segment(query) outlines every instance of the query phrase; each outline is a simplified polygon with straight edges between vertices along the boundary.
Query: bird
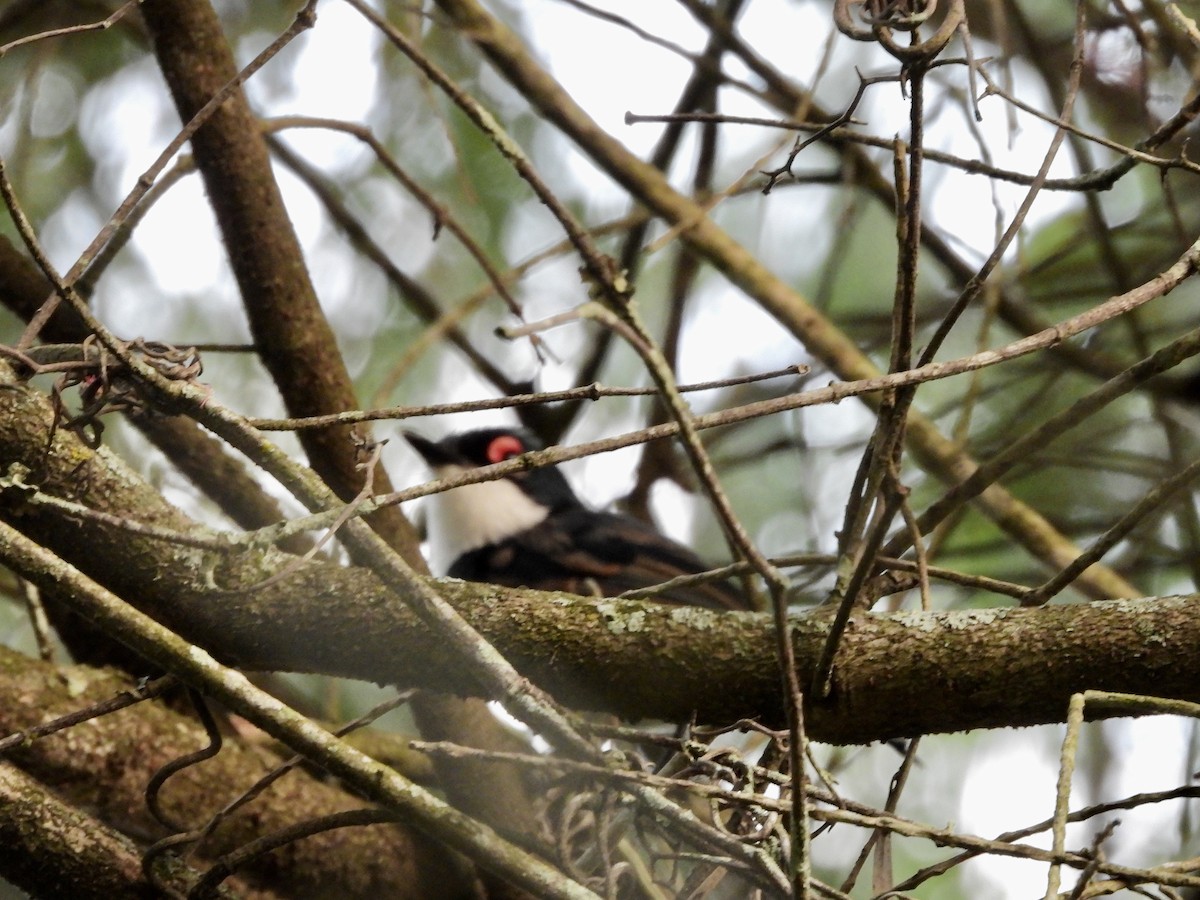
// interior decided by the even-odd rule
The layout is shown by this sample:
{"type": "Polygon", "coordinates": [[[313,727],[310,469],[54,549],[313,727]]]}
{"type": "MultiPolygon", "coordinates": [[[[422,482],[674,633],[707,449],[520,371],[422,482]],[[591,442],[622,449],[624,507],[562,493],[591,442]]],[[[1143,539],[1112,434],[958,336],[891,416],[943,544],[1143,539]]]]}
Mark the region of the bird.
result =
{"type": "MultiPolygon", "coordinates": [[[[500,479],[464,485],[432,496],[428,531],[436,572],[469,581],[604,597],[656,585],[680,575],[700,573],[710,568],[690,549],[658,532],[655,528],[632,516],[589,509],[578,497],[557,466],[518,470],[500,479]]],[[[540,440],[526,429],[488,428],[463,432],[435,441],[406,430],[404,436],[438,478],[450,476],[544,448],[540,440]]],[[[745,610],[749,607],[741,592],[728,582],[712,582],[669,588],[652,598],[659,602],[721,610],[745,610]]]]}

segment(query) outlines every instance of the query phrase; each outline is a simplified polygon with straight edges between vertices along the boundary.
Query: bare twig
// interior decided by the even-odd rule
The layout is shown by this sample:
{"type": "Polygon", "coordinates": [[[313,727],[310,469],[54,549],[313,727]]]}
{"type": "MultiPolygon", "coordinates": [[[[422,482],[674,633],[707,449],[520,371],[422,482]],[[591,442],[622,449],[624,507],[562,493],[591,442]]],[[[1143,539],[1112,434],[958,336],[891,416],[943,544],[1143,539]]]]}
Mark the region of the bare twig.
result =
{"type": "Polygon", "coordinates": [[[143,0],[128,0],[110,15],[99,21],[53,29],[16,39],[6,44],[0,45],[0,57],[17,48],[41,41],[62,37],[67,35],[106,30],[112,27],[138,6],[143,0]]]}

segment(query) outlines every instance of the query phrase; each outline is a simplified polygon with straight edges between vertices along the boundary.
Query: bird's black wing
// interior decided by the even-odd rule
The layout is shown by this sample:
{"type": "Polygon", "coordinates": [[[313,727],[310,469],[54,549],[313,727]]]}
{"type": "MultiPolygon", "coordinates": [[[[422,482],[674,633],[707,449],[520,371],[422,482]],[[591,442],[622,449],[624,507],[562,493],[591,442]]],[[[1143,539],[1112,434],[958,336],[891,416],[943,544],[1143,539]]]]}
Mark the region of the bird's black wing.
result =
{"type": "MultiPolygon", "coordinates": [[[[703,572],[709,568],[689,549],[669,539],[641,521],[625,516],[579,509],[561,511],[536,526],[509,539],[472,551],[459,559],[447,574],[469,580],[548,590],[561,590],[587,595],[613,596],[628,590],[653,586],[678,576],[703,572]]],[[[663,602],[733,610],[749,608],[741,593],[725,581],[672,589],[655,597],[663,602]]]]}

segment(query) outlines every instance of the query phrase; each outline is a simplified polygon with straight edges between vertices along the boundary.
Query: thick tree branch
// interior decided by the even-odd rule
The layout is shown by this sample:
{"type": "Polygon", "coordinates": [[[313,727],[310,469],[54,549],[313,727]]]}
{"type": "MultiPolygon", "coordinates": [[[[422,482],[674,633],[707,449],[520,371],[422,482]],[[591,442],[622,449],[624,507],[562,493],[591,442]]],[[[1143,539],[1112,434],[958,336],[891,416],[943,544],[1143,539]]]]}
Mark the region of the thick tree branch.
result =
{"type": "MultiPolygon", "coordinates": [[[[341,411],[357,407],[353,386],[331,327],[320,306],[303,261],[303,254],[272,172],[266,142],[241,90],[235,92],[191,140],[195,161],[205,183],[242,294],[256,346],[293,416],[341,411]]],[[[141,9],[153,40],[154,49],[182,119],[186,122],[238,73],[216,14],[207,0],[150,0],[141,9]]],[[[356,469],[352,442],[344,428],[329,428],[300,436],[314,467],[342,498],[352,497],[362,485],[362,473],[356,469]]],[[[373,517],[373,525],[411,562],[419,559],[418,540],[411,526],[396,509],[373,517]]],[[[375,485],[380,486],[387,478],[379,471],[375,485]]]]}
{"type": "MultiPolygon", "coordinates": [[[[1189,597],[1017,610],[862,616],[853,620],[837,660],[832,697],[805,712],[814,739],[836,742],[863,742],[902,735],[1061,721],[1070,693],[1090,688],[1200,700],[1200,626],[1189,597]]],[[[243,667],[315,672],[471,693],[478,689],[396,595],[365,569],[311,562],[281,581],[254,591],[253,587],[295,559],[267,549],[215,554],[131,534],[104,524],[87,523],[88,543],[80,542],[81,525],[52,509],[10,502],[2,517],[180,633],[243,667]]],[[[724,723],[747,717],[778,724],[783,712],[767,617],[614,601],[599,601],[442,581],[437,589],[523,672],[567,703],[606,709],[629,718],[685,719],[695,710],[702,721],[724,723]]],[[[105,450],[91,451],[61,432],[44,456],[50,413],[39,394],[12,384],[0,391],[0,457],[42,468],[41,490],[69,494],[87,506],[183,532],[198,529],[105,450]]],[[[798,619],[795,651],[802,677],[810,677],[827,629],[823,618],[798,619]]]]}
{"type": "MultiPolygon", "coordinates": [[[[149,701],[26,745],[9,756],[21,769],[57,789],[65,816],[79,817],[83,807],[107,824],[144,841],[158,840],[167,833],[150,815],[144,796],[145,784],[164,763],[204,746],[207,739],[199,724],[159,703],[149,701]]],[[[397,826],[377,826],[349,831],[330,831],[306,839],[249,865],[245,873],[308,896],[337,892],[349,897],[385,896],[420,900],[436,887],[465,896],[469,879],[459,861],[418,834],[397,826]]],[[[6,735],[132,689],[129,677],[84,666],[57,668],[0,647],[0,734],[6,735]]],[[[272,785],[267,792],[231,816],[200,845],[200,858],[209,860],[281,827],[363,806],[362,800],[300,769],[272,785]]],[[[278,758],[229,739],[219,754],[168,779],[161,792],[162,803],[172,816],[194,828],[258,780],[278,758]]],[[[132,889],[140,880],[140,850],[115,836],[89,831],[95,851],[107,854],[113,863],[133,857],[133,868],[96,867],[93,857],[80,857],[84,877],[121,877],[132,889]]],[[[0,801],[0,834],[16,827],[16,809],[0,801]]],[[[54,848],[42,844],[34,848],[44,866],[54,848]]],[[[112,889],[91,896],[136,896],[112,889]]],[[[86,846],[72,839],[69,850],[82,855],[86,846]]],[[[4,777],[2,789],[15,789],[20,782],[4,777]]],[[[60,896],[86,896],[65,889],[60,896]]],[[[10,878],[11,868],[6,864],[0,874],[10,878]]]]}
{"type": "MultiPolygon", "coordinates": [[[[133,841],[66,801],[12,764],[0,763],[0,874],[7,882],[31,892],[33,896],[67,896],[81,900],[109,900],[114,897],[151,898],[161,894],[142,874],[140,850],[133,841]]],[[[162,879],[181,894],[187,889],[187,881],[174,876],[162,879]]]]}
{"type": "Polygon", "coordinates": [[[223,704],[304,757],[317,762],[331,774],[342,779],[368,799],[392,811],[399,820],[413,822],[428,838],[450,845],[500,877],[544,896],[582,900],[595,896],[539,858],[502,839],[495,831],[458,811],[407,778],[359,752],[307,718],[249,683],[244,676],[217,662],[212,655],[189,644],[78,570],[8,525],[0,523],[0,556],[12,569],[44,585],[55,584],[62,590],[66,604],[154,664],[171,672],[194,689],[223,704]]]}

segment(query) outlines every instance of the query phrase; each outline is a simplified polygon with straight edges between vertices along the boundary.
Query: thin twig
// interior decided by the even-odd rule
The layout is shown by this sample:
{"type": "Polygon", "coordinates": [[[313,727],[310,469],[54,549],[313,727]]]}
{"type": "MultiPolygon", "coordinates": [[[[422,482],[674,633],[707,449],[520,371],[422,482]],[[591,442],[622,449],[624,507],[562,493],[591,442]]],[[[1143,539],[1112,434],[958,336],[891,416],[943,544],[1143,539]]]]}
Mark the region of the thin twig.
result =
{"type": "Polygon", "coordinates": [[[53,29],[16,39],[6,44],[0,45],[0,57],[17,48],[41,41],[62,37],[67,35],[105,30],[109,29],[123,18],[140,4],[143,0],[129,0],[119,7],[110,15],[99,21],[53,29]]]}
{"type": "Polygon", "coordinates": [[[1162,509],[1169,500],[1200,476],[1200,459],[1178,473],[1162,481],[1102,534],[1081,554],[1052,578],[1040,586],[1028,592],[1021,600],[1022,606],[1037,606],[1045,603],[1072,583],[1087,568],[1098,561],[1113,547],[1123,539],[1144,519],[1151,514],[1162,509]]]}
{"type": "MultiPolygon", "coordinates": [[[[1088,419],[1114,401],[1159,375],[1200,353],[1200,329],[1194,329],[1143,359],[1074,402],[1007,446],[979,465],[972,474],[926,508],[916,521],[920,531],[928,533],[971,498],[976,496],[1035,451],[1042,450],[1052,441],[1088,419]]],[[[885,554],[899,556],[909,545],[907,534],[901,533],[891,540],[884,549],[885,554]]],[[[1199,240],[1189,252],[1196,266],[1200,263],[1200,245],[1199,240]]]]}
{"type": "MultiPolygon", "coordinates": [[[[597,400],[607,397],[654,396],[657,392],[657,388],[608,386],[596,383],[574,388],[455,403],[435,404],[411,407],[396,407],[313,416],[281,419],[247,418],[248,423],[262,431],[279,431],[326,427],[333,424],[356,424],[360,422],[433,416],[507,408],[524,405],[557,403],[574,400],[597,400]]],[[[680,392],[697,392],[734,387],[782,377],[808,375],[809,367],[799,364],[780,369],[680,386],[680,392]]]]}
{"type": "Polygon", "coordinates": [[[1076,694],[1071,697],[1067,719],[1067,727],[1061,749],[1052,830],[1052,849],[1053,859],[1048,870],[1045,900],[1055,900],[1061,880],[1061,864],[1058,860],[1065,854],[1066,828],[1069,811],[1069,802],[1072,776],[1074,772],[1080,731],[1082,727],[1084,712],[1084,694],[1076,694]]]}
{"type": "Polygon", "coordinates": [[[81,723],[162,695],[178,684],[178,679],[169,674],[149,681],[143,681],[107,700],[99,701],[84,708],[8,735],[0,740],[0,755],[16,748],[23,747],[38,739],[75,726],[81,723]]]}
{"type": "MultiPolygon", "coordinates": [[[[1055,131],[1034,181],[1020,203],[1008,227],[984,263],[967,283],[954,303],[944,317],[920,357],[918,365],[926,364],[932,360],[962,314],[975,299],[1021,229],[1031,208],[1047,177],[1067,132],[1066,127],[1060,125],[1055,131]]],[[[1085,47],[1084,18],[1085,4],[1077,4],[1077,13],[1074,48],[1063,106],[1059,116],[1060,123],[1071,119],[1083,76],[1085,47]]]]}

